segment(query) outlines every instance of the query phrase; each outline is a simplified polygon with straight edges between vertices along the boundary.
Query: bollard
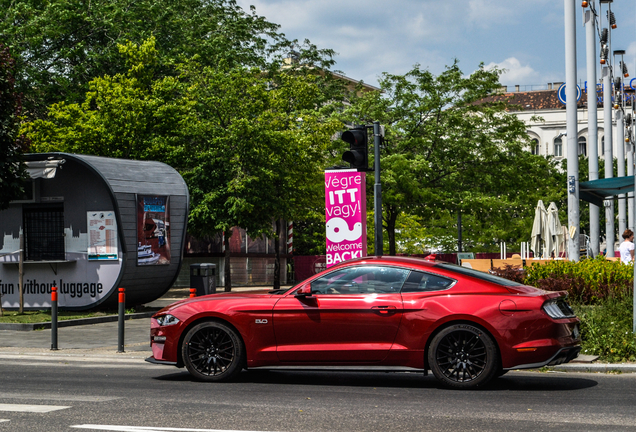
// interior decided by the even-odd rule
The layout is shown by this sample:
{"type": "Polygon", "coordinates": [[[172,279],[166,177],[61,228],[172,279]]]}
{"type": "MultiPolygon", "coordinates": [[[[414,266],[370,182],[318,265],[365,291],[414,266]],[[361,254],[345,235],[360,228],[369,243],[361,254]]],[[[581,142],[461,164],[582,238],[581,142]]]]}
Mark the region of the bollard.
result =
{"type": "Polygon", "coordinates": [[[190,288],[190,296],[188,297],[192,298],[196,297],[196,288],[190,288]]]}
{"type": "Polygon", "coordinates": [[[51,350],[58,350],[58,336],[57,332],[58,328],[58,312],[57,308],[58,296],[57,287],[52,287],[51,290],[51,350]]]}
{"type": "Polygon", "coordinates": [[[126,351],[124,351],[124,331],[125,309],[125,288],[119,288],[118,307],[119,307],[118,312],[118,352],[122,353],[126,351]]]}

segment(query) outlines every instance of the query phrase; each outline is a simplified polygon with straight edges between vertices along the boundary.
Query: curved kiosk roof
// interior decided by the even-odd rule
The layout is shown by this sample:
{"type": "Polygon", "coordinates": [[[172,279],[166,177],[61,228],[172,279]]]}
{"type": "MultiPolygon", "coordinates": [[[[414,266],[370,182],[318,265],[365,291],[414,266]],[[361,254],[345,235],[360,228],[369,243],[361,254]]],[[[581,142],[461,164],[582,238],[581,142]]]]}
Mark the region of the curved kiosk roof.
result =
{"type": "Polygon", "coordinates": [[[58,287],[58,307],[66,309],[88,309],[98,306],[113,306],[117,301],[118,287],[126,288],[126,305],[144,304],[160,297],[168,290],[176,278],[182,263],[189,199],[187,186],[178,172],[166,164],[150,161],[138,161],[62,153],[26,154],[27,167],[31,180],[22,199],[11,203],[8,209],[0,212],[0,287],[2,308],[19,308],[19,285],[22,280],[25,309],[50,308],[51,287],[58,287]]]}

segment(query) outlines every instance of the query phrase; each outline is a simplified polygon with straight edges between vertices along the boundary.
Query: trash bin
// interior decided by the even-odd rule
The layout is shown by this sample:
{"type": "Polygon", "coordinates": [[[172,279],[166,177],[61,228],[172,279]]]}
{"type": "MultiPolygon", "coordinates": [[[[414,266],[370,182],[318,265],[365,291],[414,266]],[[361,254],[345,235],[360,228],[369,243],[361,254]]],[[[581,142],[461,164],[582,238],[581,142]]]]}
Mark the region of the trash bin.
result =
{"type": "Polygon", "coordinates": [[[196,289],[196,295],[200,296],[208,294],[216,293],[216,264],[207,263],[190,264],[190,287],[196,289]]]}

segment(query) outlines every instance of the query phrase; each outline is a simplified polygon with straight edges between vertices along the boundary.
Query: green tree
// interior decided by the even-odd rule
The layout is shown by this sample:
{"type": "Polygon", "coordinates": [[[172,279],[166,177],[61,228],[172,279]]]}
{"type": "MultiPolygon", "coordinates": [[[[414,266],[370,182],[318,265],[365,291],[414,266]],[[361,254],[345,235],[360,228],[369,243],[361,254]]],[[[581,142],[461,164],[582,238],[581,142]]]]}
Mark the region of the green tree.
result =
{"type": "MultiPolygon", "coordinates": [[[[277,263],[281,240],[285,232],[277,221],[300,219],[306,210],[325,200],[321,188],[325,149],[335,131],[342,126],[339,122],[325,119],[317,105],[323,99],[314,75],[297,75],[281,72],[273,80],[257,71],[238,69],[220,71],[209,68],[200,69],[195,67],[190,70],[191,96],[195,99],[200,117],[196,123],[202,128],[201,136],[209,137],[209,141],[201,141],[201,148],[196,151],[192,169],[184,173],[195,204],[191,210],[190,225],[194,233],[205,234],[213,230],[222,230],[229,234],[231,226],[242,226],[253,236],[263,233],[275,235],[277,242],[277,263]],[[276,221],[276,233],[271,233],[272,221],[276,221]]],[[[275,289],[280,283],[280,266],[275,267],[275,289]]],[[[229,263],[229,240],[226,235],[226,265],[229,263]]],[[[226,267],[226,291],[230,286],[227,276],[230,271],[226,267]]]]}
{"type": "Polygon", "coordinates": [[[11,200],[18,199],[23,193],[23,183],[27,177],[21,155],[27,146],[27,141],[18,133],[21,113],[21,104],[20,95],[14,91],[14,71],[15,63],[7,47],[0,44],[0,192],[0,210],[7,208],[11,200]]]}
{"type": "Polygon", "coordinates": [[[353,124],[368,124],[377,120],[387,128],[381,153],[383,224],[387,234],[390,254],[397,253],[396,226],[401,215],[418,216],[417,232],[421,236],[423,228],[428,235],[427,244],[454,251],[457,239],[457,215],[461,212],[464,242],[471,247],[492,248],[499,241],[516,241],[524,238],[532,223],[531,215],[537,200],[558,200],[560,196],[557,169],[551,161],[530,154],[527,150],[528,142],[524,123],[506,112],[506,102],[487,99],[499,86],[499,70],[487,71],[481,66],[469,76],[464,76],[456,62],[438,76],[417,66],[404,75],[383,74],[380,84],[381,91],[355,96],[341,118],[353,124]]]}
{"type": "Polygon", "coordinates": [[[140,46],[130,43],[119,48],[129,68],[126,73],[97,78],[91,81],[84,101],[80,104],[57,103],[52,106],[46,119],[32,121],[25,127],[36,151],[60,151],[135,159],[149,159],[163,161],[178,169],[188,184],[191,198],[189,231],[196,236],[212,235],[220,231],[225,232],[226,258],[226,289],[231,290],[229,246],[229,236],[234,225],[244,228],[254,237],[263,234],[272,234],[272,221],[296,219],[309,207],[314,207],[325,198],[319,189],[326,145],[341,124],[335,120],[329,120],[320,108],[325,102],[320,76],[291,69],[267,74],[259,70],[223,65],[219,68],[207,67],[193,60],[175,66],[181,72],[178,77],[153,78],[160,66],[153,38],[140,46]]]}
{"type": "Polygon", "coordinates": [[[256,14],[254,8],[247,13],[233,0],[75,0],[0,0],[0,41],[4,41],[21,60],[18,65],[17,90],[25,94],[30,117],[43,117],[51,104],[62,101],[77,103],[81,102],[91,80],[104,75],[115,76],[126,72],[127,68],[117,47],[130,41],[138,45],[153,36],[160,55],[160,68],[156,71],[161,75],[176,75],[174,64],[196,56],[204,66],[215,66],[223,62],[230,67],[243,66],[264,68],[278,65],[293,47],[298,61],[316,64],[331,64],[332,50],[321,50],[307,42],[302,44],[288,40],[278,31],[279,26],[256,14]]]}

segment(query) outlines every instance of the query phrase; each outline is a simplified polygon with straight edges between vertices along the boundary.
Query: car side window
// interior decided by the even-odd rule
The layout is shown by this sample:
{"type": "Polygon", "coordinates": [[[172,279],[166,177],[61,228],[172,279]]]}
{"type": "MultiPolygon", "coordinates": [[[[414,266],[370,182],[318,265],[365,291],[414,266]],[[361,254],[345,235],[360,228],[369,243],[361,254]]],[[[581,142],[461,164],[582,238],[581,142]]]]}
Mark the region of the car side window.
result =
{"type": "Polygon", "coordinates": [[[335,271],[315,280],[311,283],[312,293],[317,294],[331,294],[335,295],[354,294],[393,293],[399,293],[409,273],[408,270],[393,267],[371,266],[361,266],[359,267],[350,267],[335,271]]]}
{"type": "Polygon", "coordinates": [[[454,280],[424,272],[416,271],[412,271],[402,288],[402,293],[417,292],[422,292],[439,291],[447,289],[451,287],[455,281],[454,280]]]}

